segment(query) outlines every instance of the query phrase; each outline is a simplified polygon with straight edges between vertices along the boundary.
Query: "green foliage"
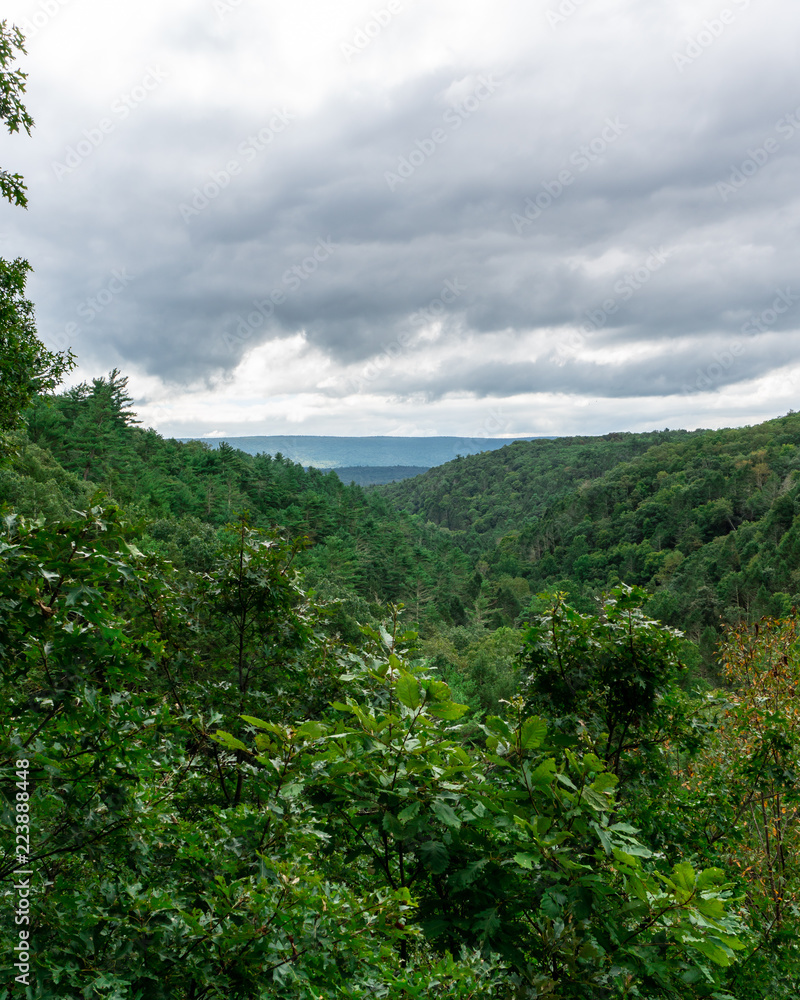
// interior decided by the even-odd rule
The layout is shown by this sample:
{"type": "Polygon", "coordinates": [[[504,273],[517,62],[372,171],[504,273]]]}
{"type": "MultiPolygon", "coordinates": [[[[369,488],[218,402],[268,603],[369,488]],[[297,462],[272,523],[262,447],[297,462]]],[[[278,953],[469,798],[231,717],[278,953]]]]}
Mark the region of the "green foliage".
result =
{"type": "Polygon", "coordinates": [[[34,519],[39,516],[53,520],[66,518],[76,509],[82,509],[89,505],[93,489],[76,476],[63,468],[48,451],[31,444],[24,433],[18,432],[8,435],[7,441],[13,455],[12,461],[0,464],[0,497],[20,514],[34,519]]]}
{"type": "MultiPolygon", "coordinates": [[[[754,427],[724,430],[654,432],[648,435],[608,435],[602,438],[524,442],[490,453],[450,463],[415,479],[381,489],[399,505],[449,527],[454,541],[484,564],[482,572],[492,626],[513,623],[526,603],[523,594],[510,591],[510,581],[526,581],[531,592],[564,590],[575,607],[589,614],[602,593],[624,582],[645,587],[653,594],[648,610],[656,618],[682,629],[696,644],[709,627],[719,631],[720,623],[787,614],[800,600],[798,566],[800,527],[795,523],[800,485],[800,414],[790,414],[754,427]]],[[[712,649],[705,643],[702,663],[707,672],[712,666],[712,649]]]]}
{"type": "Polygon", "coordinates": [[[797,945],[800,928],[800,843],[798,775],[800,771],[800,715],[796,694],[800,678],[800,659],[797,618],[784,620],[764,619],[753,626],[727,629],[720,653],[724,675],[733,690],[708,702],[708,714],[715,723],[700,753],[694,756],[690,766],[684,766],[675,785],[679,800],[674,811],[683,813],[685,841],[706,857],[713,856],[730,871],[737,872],[749,921],[758,934],[741,967],[732,971],[731,990],[741,1000],[764,996],[787,998],[796,995],[800,978],[800,950],[797,945]]]}
{"type": "MultiPolygon", "coordinates": [[[[229,692],[253,694],[246,684],[275,660],[277,643],[290,661],[306,648],[302,708],[309,699],[317,657],[307,609],[290,570],[291,550],[278,541],[256,537],[240,524],[218,552],[213,573],[184,581],[139,552],[117,510],[96,505],[76,520],[51,526],[8,515],[0,551],[0,660],[3,670],[2,769],[6,819],[13,800],[15,760],[29,760],[33,848],[31,859],[20,859],[4,840],[0,871],[6,880],[28,864],[36,870],[31,947],[37,957],[32,981],[36,997],[114,996],[195,997],[211,991],[227,995],[294,996],[312,980],[316,994],[337,995],[354,970],[376,980],[405,904],[390,893],[353,894],[322,879],[310,861],[317,839],[308,822],[281,823],[281,844],[271,842],[254,788],[245,782],[235,753],[219,752],[208,727],[233,722],[240,707],[229,692]]],[[[291,715],[287,685],[282,677],[266,707],[291,715]]],[[[16,932],[7,907],[1,917],[7,954],[16,932]]]]}
{"type": "Polygon", "coordinates": [[[22,414],[36,394],[48,392],[57,386],[63,377],[74,366],[73,355],[48,351],[36,336],[32,303],[24,297],[27,272],[31,270],[30,265],[21,258],[11,262],[0,259],[0,434],[19,426],[22,414]]]}
{"type": "MultiPolygon", "coordinates": [[[[639,542],[631,528],[648,494],[644,481],[614,500],[614,515],[603,528],[568,496],[524,531],[549,530],[550,548],[520,562],[522,533],[470,559],[447,531],[392,509],[382,498],[281,459],[167,441],[134,425],[124,378],[116,371],[28,410],[28,430],[13,433],[14,458],[0,471],[0,489],[17,511],[5,510],[0,551],[0,774],[7,827],[17,800],[16,760],[28,760],[32,846],[32,996],[179,998],[503,997],[753,1000],[764,993],[787,1000],[798,991],[797,918],[797,639],[794,618],[731,631],[705,624],[693,648],[651,614],[657,605],[676,615],[686,592],[673,586],[693,560],[737,551],[742,572],[762,573],[749,608],[791,613],[795,528],[792,441],[758,447],[758,428],[719,439],[735,455],[747,440],[752,519],[719,536],[740,513],[713,451],[694,467],[694,504],[672,547],[639,542]],[[685,682],[684,653],[708,659],[722,634],[727,691],[696,696],[685,682]],[[623,555],[608,580],[630,569],[636,581],[595,600],[606,557],[623,555]],[[569,593],[529,595],[543,566],[569,593]],[[775,587],[763,573],[762,550],[775,555],[775,587]],[[382,600],[403,601],[383,626],[382,600]],[[639,583],[649,572],[658,589],[650,599],[639,583]],[[627,536],[614,542],[614,516],[622,519],[627,536]],[[528,625],[509,627],[527,605],[528,625]],[[94,492],[99,480],[115,498],[94,492]]],[[[725,607],[709,570],[691,591],[696,623],[725,607]]],[[[3,839],[0,869],[9,889],[23,863],[3,839]]],[[[7,953],[18,939],[13,907],[0,913],[0,936],[7,953]]],[[[693,454],[695,434],[663,442],[656,466],[680,447],[693,454]]],[[[599,496],[622,472],[618,466],[594,477],[599,496]]]]}
{"type": "Polygon", "coordinates": [[[679,662],[680,634],[647,617],[641,609],[648,595],[641,588],[622,586],[611,591],[598,615],[581,614],[565,601],[563,594],[553,595],[550,609],[534,618],[524,635],[522,692],[540,709],[559,720],[565,732],[580,729],[607,765],[618,775],[625,755],[656,739],[664,739],[665,715],[675,711],[672,705],[663,706],[665,695],[674,690],[681,667],[679,662]]]}
{"type": "MultiPolygon", "coordinates": [[[[29,136],[34,123],[22,102],[27,74],[20,70],[11,68],[16,57],[15,52],[25,52],[23,35],[17,27],[2,19],[0,23],[0,119],[5,125],[9,133],[17,133],[22,127],[29,136]]],[[[0,169],[0,195],[14,204],[23,207],[27,206],[26,187],[21,176],[0,169]]]]}
{"type": "Polygon", "coordinates": [[[125,430],[135,421],[129,410],[132,400],[127,391],[127,380],[116,369],[109,373],[108,379],[95,378],[90,385],[84,382],[60,395],[55,401],[40,402],[29,415],[29,433],[45,442],[54,438],[64,443],[59,449],[64,466],[86,480],[97,483],[105,482],[113,467],[108,460],[112,454],[118,463],[126,451],[125,430]]]}
{"type": "Polygon", "coordinates": [[[574,437],[516,442],[499,450],[464,457],[433,469],[413,480],[384,487],[381,491],[399,506],[419,514],[452,531],[466,550],[476,552],[492,547],[502,534],[544,514],[553,503],[582,484],[588,484],[616,465],[642,453],[655,444],[687,436],[685,431],[645,434],[611,434],[596,438],[574,437]]]}
{"type": "MultiPolygon", "coordinates": [[[[9,515],[5,523],[0,618],[3,672],[3,786],[10,794],[16,759],[29,760],[36,838],[29,862],[8,851],[0,860],[5,878],[29,863],[40,881],[31,931],[36,996],[271,997],[523,995],[528,987],[570,999],[600,988],[622,997],[640,986],[651,995],[703,996],[691,983],[716,984],[740,946],[742,932],[721,873],[696,871],[685,863],[663,870],[631,826],[614,819],[616,779],[593,753],[581,755],[550,740],[545,720],[525,714],[521,698],[513,701],[510,715],[486,718],[481,742],[445,683],[403,654],[418,638],[394,618],[388,629],[367,627],[360,651],[334,649],[318,628],[325,612],[308,603],[291,568],[296,546],[257,534],[243,520],[224,533],[208,573],[181,573],[140,551],[118,510],[96,504],[75,520],[50,526],[9,515]],[[322,707],[332,694],[334,715],[322,707]]],[[[16,933],[7,911],[1,918],[7,949],[16,933]]]]}
{"type": "MultiPolygon", "coordinates": [[[[218,529],[245,510],[253,526],[264,532],[280,526],[294,536],[306,536],[315,544],[297,555],[309,583],[331,597],[350,602],[354,595],[371,607],[374,616],[385,602],[403,601],[416,621],[455,623],[466,620],[469,561],[444,533],[418,519],[394,512],[380,496],[343,483],[335,474],[305,469],[279,456],[249,455],[223,444],[215,450],[200,442],[182,443],[134,426],[125,379],[116,369],[109,376],[78,385],[49,402],[39,401],[27,413],[28,436],[39,450],[49,450],[61,465],[81,481],[103,487],[116,501],[154,522],[150,533],[156,546],[143,541],[144,548],[165,555],[180,565],[198,569],[208,563],[208,536],[202,524],[218,529]],[[187,538],[188,525],[196,526],[187,538]]],[[[342,631],[352,637],[358,634],[352,615],[341,621],[342,631]]],[[[16,484],[8,499],[26,493],[16,484]]]]}
{"type": "MultiPolygon", "coordinates": [[[[32,303],[25,296],[26,275],[31,269],[27,261],[19,258],[12,262],[0,259],[0,457],[7,447],[4,434],[20,425],[22,412],[37,393],[46,393],[54,388],[75,364],[71,352],[59,353],[48,351],[36,336],[32,303]]],[[[0,22],[0,119],[11,134],[23,128],[29,135],[33,126],[33,121],[22,102],[25,87],[26,73],[12,67],[16,52],[24,52],[23,36],[19,29],[4,20],[0,22]]],[[[0,169],[0,196],[19,206],[27,206],[26,188],[21,175],[0,169]]]]}
{"type": "Polygon", "coordinates": [[[551,587],[566,578],[593,594],[624,580],[655,592],[650,608],[653,615],[685,630],[696,642],[709,627],[719,629],[720,619],[730,622],[790,610],[800,586],[792,566],[795,506],[800,468],[800,416],[791,414],[752,428],[700,432],[651,448],[633,462],[621,463],[593,483],[553,506],[539,521],[524,529],[511,544],[523,561],[523,570],[534,588],[551,587]]]}
{"type": "Polygon", "coordinates": [[[419,648],[455,692],[476,712],[498,714],[501,710],[501,702],[509,700],[517,691],[518,683],[517,661],[522,641],[520,632],[507,626],[489,632],[481,625],[437,628],[427,632],[419,648]]]}
{"type": "MultiPolygon", "coordinates": [[[[614,996],[631,996],[645,984],[649,995],[698,995],[690,983],[717,983],[743,945],[740,922],[729,907],[730,886],[717,868],[699,872],[683,861],[664,874],[652,866],[652,853],[637,840],[634,827],[612,821],[616,780],[593,753],[581,757],[548,744],[546,722],[524,714],[522,700],[514,701],[511,717],[487,719],[485,746],[465,743],[458,718],[465,710],[451,701],[448,687],[396,653],[404,637],[381,631],[371,653],[352,660],[347,680],[353,693],[334,705],[340,717],[290,728],[247,717],[257,731],[250,759],[263,768],[264,800],[281,817],[296,809],[315,822],[321,842],[319,865],[328,877],[363,892],[368,885],[404,896],[409,903],[398,948],[402,962],[413,963],[425,952],[451,954],[478,949],[486,959],[496,955],[509,970],[508,983],[521,996],[526,988],[563,997],[587,997],[602,989],[614,996]]],[[[230,746],[231,736],[221,733],[216,738],[230,746]]]]}

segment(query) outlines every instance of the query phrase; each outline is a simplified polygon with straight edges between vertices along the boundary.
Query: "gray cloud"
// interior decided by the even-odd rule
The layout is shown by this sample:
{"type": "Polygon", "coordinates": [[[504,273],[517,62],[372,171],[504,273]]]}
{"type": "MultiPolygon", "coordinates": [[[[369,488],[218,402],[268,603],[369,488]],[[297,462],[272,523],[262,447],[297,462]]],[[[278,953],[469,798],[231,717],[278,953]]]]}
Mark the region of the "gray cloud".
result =
{"type": "MultiPolygon", "coordinates": [[[[316,101],[289,101],[277,87],[236,104],[190,100],[192,74],[223,79],[257,51],[243,10],[216,24],[210,14],[167,23],[152,47],[161,56],[130,61],[112,89],[71,107],[31,48],[31,91],[41,108],[35,145],[13,145],[31,188],[31,210],[22,218],[6,210],[0,226],[37,268],[31,285],[43,335],[54,344],[68,339],[86,365],[130,366],[173,385],[208,384],[235,368],[253,347],[303,330],[310,345],[339,365],[363,365],[404,332],[418,333],[421,314],[451,280],[464,288],[428,320],[444,320],[434,341],[470,345],[475,357],[454,357],[445,376],[393,374],[381,391],[437,399],[455,391],[494,396],[549,392],[616,397],[680,394],[738,337],[747,356],[692,392],[711,392],[798,361],[796,306],[751,332],[742,327],[765,312],[781,288],[800,292],[797,181],[800,150],[800,94],[789,36],[800,27],[800,12],[776,1],[748,7],[741,2],[727,30],[679,73],[675,58],[718,10],[711,4],[665,12],[662,4],[606,3],[618,16],[609,22],[585,7],[555,29],[516,3],[498,5],[508,18],[507,38],[479,60],[472,48],[392,83],[351,77],[345,61],[316,101]],[[583,337],[573,355],[507,363],[480,355],[480,337],[505,331],[509,337],[557,331],[583,337]],[[163,66],[165,79],[123,117],[113,103],[136,87],[152,63],[163,66]],[[119,268],[134,276],[98,310],[85,305],[107,292],[119,268]],[[604,365],[580,355],[603,346],[632,352],[604,365]],[[670,256],[637,281],[655,247],[670,256]],[[513,30],[514,16],[524,10],[529,45],[513,30]],[[94,147],[91,140],[104,117],[114,126],[94,147]],[[645,344],[654,348],[644,361],[635,351],[645,344]],[[59,174],[53,163],[77,163],[59,174]]],[[[436,5],[409,10],[360,59],[410,44],[415,24],[435,23],[436,5]]]]}

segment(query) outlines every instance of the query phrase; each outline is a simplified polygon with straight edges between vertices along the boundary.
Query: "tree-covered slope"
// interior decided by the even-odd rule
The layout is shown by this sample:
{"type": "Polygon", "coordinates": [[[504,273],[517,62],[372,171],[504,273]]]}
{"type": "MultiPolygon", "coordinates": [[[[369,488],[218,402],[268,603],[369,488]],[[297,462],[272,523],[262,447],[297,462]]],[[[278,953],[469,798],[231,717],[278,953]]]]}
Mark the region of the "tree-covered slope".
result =
{"type": "Polygon", "coordinates": [[[567,579],[586,589],[606,588],[622,579],[659,591],[653,605],[659,615],[697,636],[725,620],[787,611],[797,601],[800,582],[797,559],[800,552],[800,504],[800,414],[791,414],[750,428],[704,432],[680,441],[665,442],[630,462],[623,463],[550,508],[544,516],[518,533],[509,533],[492,556],[495,566],[522,573],[535,589],[567,579]]]}
{"type": "Polygon", "coordinates": [[[689,633],[710,654],[721,622],[783,614],[800,601],[800,520],[800,414],[792,414],[748,428],[628,435],[518,443],[497,452],[458,460],[414,480],[382,488],[381,493],[400,506],[452,528],[454,539],[478,560],[484,590],[507,618],[524,611],[527,593],[564,589],[588,611],[597,597],[622,581],[644,586],[656,594],[649,605],[654,614],[689,633]]]}
{"type": "MultiPolygon", "coordinates": [[[[292,565],[292,547],[239,524],[221,535],[207,573],[183,572],[138,549],[136,535],[115,507],[97,505],[74,519],[43,524],[8,514],[0,532],[0,691],[3,713],[0,802],[13,832],[0,845],[0,873],[8,905],[0,912],[1,992],[50,1000],[108,998],[269,1000],[421,997],[446,1000],[631,998],[754,1000],[763,985],[779,1000],[793,996],[782,984],[795,967],[792,951],[762,917],[780,894],[789,941],[794,934],[795,874],[771,860],[734,811],[741,785],[711,760],[698,763],[736,797],[728,810],[696,808],[687,824],[679,768],[692,707],[674,686],[673,639],[623,594],[610,628],[595,620],[580,628],[601,673],[617,662],[635,686],[636,669],[649,670],[658,711],[625,713],[627,739],[612,748],[602,732],[603,714],[617,705],[591,686],[580,708],[591,730],[573,733],[564,717],[547,722],[520,696],[476,732],[445,682],[412,655],[415,635],[399,630],[396,615],[357,652],[323,636],[325,611],[304,593],[292,565]],[[655,811],[681,835],[663,846],[649,833],[655,811]],[[759,878],[746,881],[740,858],[759,878]]],[[[552,674],[552,656],[530,632],[531,665],[552,674]]],[[[792,822],[778,810],[770,818],[784,844],[794,843],[792,822]]],[[[759,794],[783,790],[773,775],[758,783],[759,794]]],[[[736,749],[738,730],[718,736],[736,749]]]]}
{"type": "Polygon", "coordinates": [[[381,485],[415,477],[427,471],[429,467],[392,465],[394,466],[366,466],[336,467],[334,471],[344,483],[355,482],[359,486],[381,485]]]}
{"type": "MultiPolygon", "coordinates": [[[[11,503],[0,526],[0,692],[3,704],[3,801],[31,855],[0,849],[1,876],[11,884],[30,868],[39,887],[24,935],[26,982],[44,1000],[89,996],[316,998],[429,996],[449,1000],[521,999],[533,992],[560,1000],[646,996],[654,1000],[789,999],[797,994],[798,814],[797,620],[730,631],[723,652],[729,691],[697,698],[685,682],[684,642],[643,610],[644,592],[620,585],[597,606],[574,544],[596,521],[610,559],[663,489],[674,520],[650,510],[664,552],[681,554],[707,505],[726,502],[724,536],[709,516],[710,545],[750,530],[783,545],[793,529],[797,424],[793,417],[694,448],[695,436],[678,435],[598,475],[471,563],[450,532],[390,507],[384,498],[282,459],[170,442],[133,425],[123,380],[114,374],[36,407],[0,474],[0,497],[11,503]],[[566,583],[592,611],[554,597],[523,630],[506,626],[548,559],[562,559],[566,583]],[[359,607],[358,643],[343,634],[336,606],[306,588],[320,582],[359,607]],[[395,589],[427,627],[423,636],[402,627],[403,616],[367,602],[395,589]],[[98,485],[112,491],[122,508],[97,496],[98,485]]],[[[11,905],[0,920],[6,954],[21,940],[11,905]]]]}
{"type": "Polygon", "coordinates": [[[687,431],[662,431],[642,434],[616,433],[598,437],[574,437],[515,442],[499,450],[458,458],[411,480],[384,486],[380,492],[400,508],[416,513],[458,534],[458,542],[468,551],[478,552],[490,546],[503,531],[542,516],[554,502],[581,484],[596,479],[621,462],[629,461],[655,445],[688,437],[687,431]]]}
{"type": "Polygon", "coordinates": [[[0,473],[0,497],[28,515],[62,516],[84,503],[99,486],[130,511],[148,520],[147,537],[162,554],[198,569],[206,568],[215,531],[246,510],[251,524],[261,530],[282,529],[292,537],[306,537],[311,546],[298,557],[310,583],[330,596],[344,593],[375,602],[405,602],[416,621],[440,620],[454,624],[464,623],[471,584],[468,559],[443,532],[416,517],[397,512],[383,497],[316,469],[307,469],[281,456],[249,455],[223,444],[213,449],[200,442],[179,442],[136,426],[124,377],[113,371],[109,377],[82,384],[47,401],[40,399],[27,414],[27,434],[18,437],[16,459],[0,473]]]}

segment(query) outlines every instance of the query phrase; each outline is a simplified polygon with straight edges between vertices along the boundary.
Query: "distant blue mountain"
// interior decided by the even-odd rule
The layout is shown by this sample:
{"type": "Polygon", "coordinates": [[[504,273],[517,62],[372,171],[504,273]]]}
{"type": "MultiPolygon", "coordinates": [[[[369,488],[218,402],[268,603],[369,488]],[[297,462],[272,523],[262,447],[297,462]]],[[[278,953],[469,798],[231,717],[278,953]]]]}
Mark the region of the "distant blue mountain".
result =
{"type": "Polygon", "coordinates": [[[346,484],[353,482],[360,486],[382,485],[415,477],[428,471],[428,467],[388,466],[371,467],[363,466],[338,467],[334,470],[336,475],[346,484]]]}
{"type": "Polygon", "coordinates": [[[212,446],[218,446],[221,441],[250,454],[266,453],[274,456],[279,453],[297,463],[322,469],[362,467],[413,466],[425,469],[444,464],[460,455],[465,456],[498,449],[517,440],[534,440],[534,437],[512,438],[408,437],[375,436],[371,437],[299,436],[277,435],[273,436],[252,436],[199,439],[212,446]]]}

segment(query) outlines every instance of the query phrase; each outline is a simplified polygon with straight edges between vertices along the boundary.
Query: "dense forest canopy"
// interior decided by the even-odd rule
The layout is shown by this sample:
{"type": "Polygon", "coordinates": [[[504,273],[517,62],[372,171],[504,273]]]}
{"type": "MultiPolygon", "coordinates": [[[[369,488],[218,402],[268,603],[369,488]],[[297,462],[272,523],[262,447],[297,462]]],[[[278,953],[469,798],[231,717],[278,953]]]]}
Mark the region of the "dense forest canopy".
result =
{"type": "MultiPolygon", "coordinates": [[[[800,990],[800,732],[797,594],[800,417],[794,414],[743,430],[625,434],[527,442],[452,462],[395,486],[367,490],[276,455],[171,441],[139,425],[121,372],[51,395],[75,359],[43,348],[25,291],[28,263],[0,261],[0,710],[2,994],[38,1000],[330,1000],[356,998],[619,1000],[793,1000],[800,990]]],[[[11,133],[33,126],[22,102],[26,75],[11,67],[22,34],[0,21],[0,117],[11,133]]],[[[22,177],[0,170],[0,195],[24,207],[22,177]]]]}
{"type": "Polygon", "coordinates": [[[466,456],[431,470],[414,482],[399,484],[383,491],[397,503],[459,534],[463,545],[479,550],[494,542],[502,530],[541,515],[558,499],[584,482],[596,479],[619,463],[632,460],[657,444],[688,437],[688,431],[667,431],[642,434],[616,433],[598,437],[566,437],[513,443],[498,451],[466,456]]]}
{"type": "Polygon", "coordinates": [[[793,694],[799,679],[792,552],[799,422],[794,414],[753,429],[521,442],[494,453],[462,458],[400,485],[366,490],[283,458],[166,440],[136,421],[124,376],[115,371],[28,407],[23,428],[7,436],[0,490],[5,505],[0,558],[0,655],[3,665],[4,790],[8,816],[29,817],[32,886],[29,923],[15,924],[19,862],[9,841],[0,860],[8,889],[0,924],[8,955],[28,930],[29,970],[7,965],[4,984],[32,997],[551,997],[736,998],[797,995],[799,718],[793,694]],[[739,591],[724,589],[723,554],[745,575],[739,591]],[[717,616],[675,621],[682,607],[710,606],[717,616]],[[759,583],[748,603],[744,580],[759,583]]]}
{"type": "MultiPolygon", "coordinates": [[[[497,593],[527,586],[532,594],[547,589],[564,589],[587,611],[599,594],[621,581],[644,586],[655,594],[649,606],[655,616],[686,631],[702,647],[706,660],[722,624],[786,614],[799,603],[800,585],[797,562],[800,473],[800,414],[792,413],[760,425],[739,429],[609,435],[602,438],[519,443],[497,453],[466,458],[409,481],[383,488],[382,493],[400,506],[450,529],[453,542],[482,561],[497,593]]],[[[524,610],[522,602],[506,597],[508,610],[524,610]]]]}

